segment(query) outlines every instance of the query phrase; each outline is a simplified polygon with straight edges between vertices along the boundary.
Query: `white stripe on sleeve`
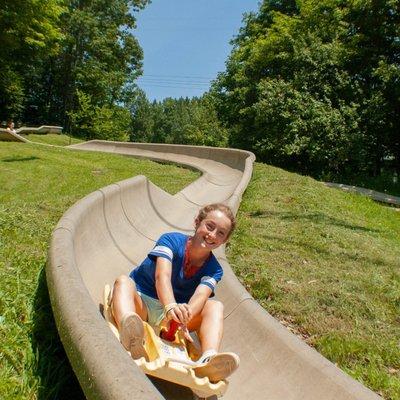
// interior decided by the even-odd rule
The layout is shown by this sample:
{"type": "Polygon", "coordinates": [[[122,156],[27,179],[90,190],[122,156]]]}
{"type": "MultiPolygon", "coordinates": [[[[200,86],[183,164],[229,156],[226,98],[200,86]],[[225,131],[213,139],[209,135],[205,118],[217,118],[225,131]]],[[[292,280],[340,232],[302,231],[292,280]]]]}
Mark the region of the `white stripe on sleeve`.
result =
{"type": "Polygon", "coordinates": [[[217,283],[217,281],[213,278],[209,276],[205,276],[201,278],[201,284],[204,284],[208,286],[209,286],[213,291],[217,283]]]}
{"type": "Polygon", "coordinates": [[[157,256],[162,256],[169,259],[171,262],[173,258],[173,253],[171,249],[165,246],[155,246],[151,252],[149,253],[152,254],[153,254],[157,256]]]}

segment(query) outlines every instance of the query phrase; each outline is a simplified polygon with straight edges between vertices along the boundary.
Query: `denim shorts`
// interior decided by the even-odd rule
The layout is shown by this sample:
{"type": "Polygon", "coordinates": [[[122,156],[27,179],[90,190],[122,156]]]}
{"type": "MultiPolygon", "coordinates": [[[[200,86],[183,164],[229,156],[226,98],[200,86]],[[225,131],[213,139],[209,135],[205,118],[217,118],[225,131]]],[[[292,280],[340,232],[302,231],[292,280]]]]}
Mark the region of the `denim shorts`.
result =
{"type": "Polygon", "coordinates": [[[138,291],[138,293],[146,306],[147,310],[147,313],[148,323],[153,326],[159,326],[162,321],[164,317],[164,308],[163,306],[158,299],[155,299],[142,293],[138,291]]]}

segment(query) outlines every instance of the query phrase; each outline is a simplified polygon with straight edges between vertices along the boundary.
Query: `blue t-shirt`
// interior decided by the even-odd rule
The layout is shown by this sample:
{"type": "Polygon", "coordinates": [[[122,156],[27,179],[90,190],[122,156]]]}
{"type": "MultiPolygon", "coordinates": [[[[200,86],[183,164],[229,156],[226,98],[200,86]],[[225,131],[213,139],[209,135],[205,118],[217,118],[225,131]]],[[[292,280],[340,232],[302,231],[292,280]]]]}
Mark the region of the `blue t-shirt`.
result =
{"type": "Polygon", "coordinates": [[[158,299],[155,284],[155,279],[156,261],[157,257],[162,257],[168,259],[172,264],[171,282],[175,299],[178,303],[187,303],[194,293],[199,284],[204,284],[211,288],[213,292],[217,283],[222,277],[223,271],[221,266],[213,254],[212,254],[202,267],[190,278],[185,278],[183,270],[185,250],[186,244],[189,236],[176,232],[163,234],[159,239],[144,261],[128,275],[135,281],[138,291],[153,298],[158,299]]]}

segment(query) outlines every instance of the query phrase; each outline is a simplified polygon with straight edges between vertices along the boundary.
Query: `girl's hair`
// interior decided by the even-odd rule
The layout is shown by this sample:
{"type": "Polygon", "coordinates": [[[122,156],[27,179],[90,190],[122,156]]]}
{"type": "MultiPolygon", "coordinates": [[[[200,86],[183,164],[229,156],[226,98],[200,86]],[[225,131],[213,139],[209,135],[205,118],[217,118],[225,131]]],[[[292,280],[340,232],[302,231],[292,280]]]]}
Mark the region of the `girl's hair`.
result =
{"type": "Polygon", "coordinates": [[[199,223],[206,218],[209,213],[213,211],[219,211],[226,215],[230,221],[231,223],[231,227],[227,237],[229,237],[235,228],[236,224],[236,220],[234,215],[232,211],[229,207],[224,204],[220,203],[213,203],[215,204],[210,204],[205,206],[201,208],[198,214],[197,219],[199,223]]]}

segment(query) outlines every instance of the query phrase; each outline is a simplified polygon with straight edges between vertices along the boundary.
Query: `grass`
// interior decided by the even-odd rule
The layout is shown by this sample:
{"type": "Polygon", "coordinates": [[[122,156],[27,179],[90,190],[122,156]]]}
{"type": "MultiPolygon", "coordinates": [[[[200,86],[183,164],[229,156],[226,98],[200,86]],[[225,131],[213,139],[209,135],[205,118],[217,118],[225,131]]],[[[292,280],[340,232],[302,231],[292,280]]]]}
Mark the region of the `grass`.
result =
{"type": "Polygon", "coordinates": [[[77,143],[82,142],[82,140],[68,136],[64,134],[48,134],[44,135],[36,134],[30,134],[28,135],[23,135],[24,137],[33,142],[48,144],[50,144],[60,146],[68,146],[68,145],[77,143]]]}
{"type": "Polygon", "coordinates": [[[32,144],[0,142],[0,350],[0,396],[1,400],[36,399],[84,399],[83,395],[66,358],[55,327],[48,296],[44,270],[50,235],[61,215],[80,198],[100,187],[139,174],[144,174],[155,183],[171,193],[175,193],[197,177],[197,173],[176,166],[159,164],[145,160],[140,160],[114,155],[69,150],[32,144]]]}
{"type": "Polygon", "coordinates": [[[378,204],[367,198],[328,188],[313,179],[288,172],[262,164],[256,164],[252,180],[244,196],[238,216],[238,227],[228,246],[228,258],[237,275],[260,304],[287,327],[352,376],[389,400],[400,399],[400,212],[378,204]]]}

